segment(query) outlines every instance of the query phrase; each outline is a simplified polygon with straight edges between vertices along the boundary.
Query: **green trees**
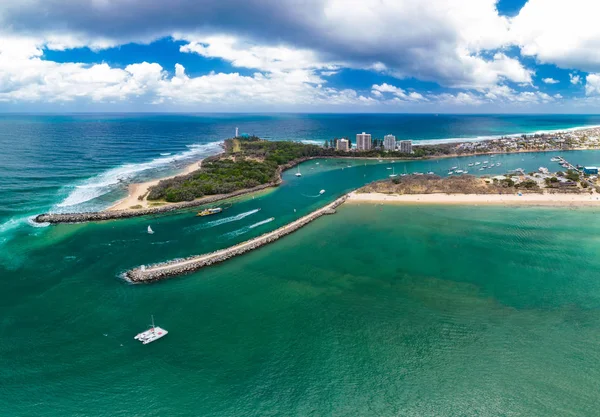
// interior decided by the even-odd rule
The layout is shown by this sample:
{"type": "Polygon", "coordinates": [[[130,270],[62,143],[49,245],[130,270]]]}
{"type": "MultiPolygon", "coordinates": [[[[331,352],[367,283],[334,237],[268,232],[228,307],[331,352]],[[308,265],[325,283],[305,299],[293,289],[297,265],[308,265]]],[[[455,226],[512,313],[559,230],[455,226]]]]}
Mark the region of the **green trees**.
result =
{"type": "Polygon", "coordinates": [[[565,177],[570,180],[575,182],[579,181],[580,177],[579,173],[573,170],[569,169],[566,174],[565,177]]]}

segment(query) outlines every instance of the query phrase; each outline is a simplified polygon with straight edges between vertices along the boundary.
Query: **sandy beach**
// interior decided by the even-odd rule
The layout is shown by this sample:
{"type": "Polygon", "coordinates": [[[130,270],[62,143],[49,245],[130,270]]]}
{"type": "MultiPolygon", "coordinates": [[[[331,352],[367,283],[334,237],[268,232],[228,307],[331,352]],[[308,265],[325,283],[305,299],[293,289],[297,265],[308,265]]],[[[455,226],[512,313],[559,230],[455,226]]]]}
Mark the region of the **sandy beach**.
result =
{"type": "Polygon", "coordinates": [[[353,192],[349,194],[348,203],[388,203],[411,204],[449,204],[472,205],[532,205],[555,206],[600,206],[600,194],[525,194],[521,195],[515,194],[413,194],[397,195],[378,193],[359,193],[353,192]]]}
{"type": "Polygon", "coordinates": [[[173,178],[177,176],[188,174],[196,170],[200,169],[202,160],[200,160],[186,166],[183,171],[175,175],[141,183],[136,183],[128,185],[128,196],[125,198],[120,200],[106,210],[113,211],[130,209],[133,206],[142,206],[137,208],[149,208],[149,203],[146,198],[146,195],[150,187],[158,184],[162,180],[173,178]],[[145,196],[141,201],[139,198],[140,196],[145,196]]]}

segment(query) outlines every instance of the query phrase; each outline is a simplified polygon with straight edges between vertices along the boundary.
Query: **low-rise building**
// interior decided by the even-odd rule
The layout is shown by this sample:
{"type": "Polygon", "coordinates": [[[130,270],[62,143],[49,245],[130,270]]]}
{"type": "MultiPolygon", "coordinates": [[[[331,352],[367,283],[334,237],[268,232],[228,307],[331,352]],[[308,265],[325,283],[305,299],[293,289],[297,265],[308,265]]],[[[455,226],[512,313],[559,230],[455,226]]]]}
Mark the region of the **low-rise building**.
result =
{"type": "Polygon", "coordinates": [[[599,172],[599,168],[597,167],[593,167],[589,166],[591,167],[584,167],[583,170],[586,175],[597,175],[599,172]]]}

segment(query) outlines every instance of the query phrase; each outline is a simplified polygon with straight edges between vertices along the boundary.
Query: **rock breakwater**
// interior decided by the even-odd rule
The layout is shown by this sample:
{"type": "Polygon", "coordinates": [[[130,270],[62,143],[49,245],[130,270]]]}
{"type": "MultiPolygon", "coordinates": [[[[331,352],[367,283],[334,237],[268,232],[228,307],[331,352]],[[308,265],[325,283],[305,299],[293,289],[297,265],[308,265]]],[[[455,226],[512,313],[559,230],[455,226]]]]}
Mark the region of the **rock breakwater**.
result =
{"type": "Polygon", "coordinates": [[[33,220],[37,223],[50,223],[54,224],[65,223],[77,223],[93,221],[98,221],[115,220],[150,215],[167,213],[182,209],[196,207],[260,191],[268,188],[275,187],[281,184],[282,180],[281,176],[282,172],[295,166],[300,163],[314,158],[310,157],[295,160],[278,167],[275,176],[271,182],[263,184],[247,189],[238,190],[231,193],[204,197],[193,201],[177,203],[172,203],[162,206],[140,209],[134,209],[106,211],[74,213],[47,213],[36,216],[33,220]]]}
{"type": "Polygon", "coordinates": [[[134,283],[146,283],[161,280],[167,278],[196,271],[200,269],[226,260],[243,254],[256,249],[273,242],[303,227],[321,216],[331,214],[335,214],[337,207],[346,201],[347,196],[344,196],[331,203],[303,217],[273,231],[262,235],[258,237],[225,249],[202,255],[160,263],[149,266],[142,266],[125,272],[124,276],[130,281],[134,283]]]}

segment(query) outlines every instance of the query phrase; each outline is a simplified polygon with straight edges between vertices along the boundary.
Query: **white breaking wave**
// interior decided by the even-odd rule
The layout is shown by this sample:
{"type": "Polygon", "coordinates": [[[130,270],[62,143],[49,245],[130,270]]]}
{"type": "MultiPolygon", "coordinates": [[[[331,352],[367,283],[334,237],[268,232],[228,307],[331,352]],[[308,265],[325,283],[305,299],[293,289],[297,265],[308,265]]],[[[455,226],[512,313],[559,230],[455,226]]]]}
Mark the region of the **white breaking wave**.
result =
{"type": "Polygon", "coordinates": [[[213,221],[206,223],[199,228],[204,229],[209,228],[228,223],[241,220],[247,217],[260,211],[260,208],[258,208],[250,211],[233,216],[213,221]]]}
{"type": "Polygon", "coordinates": [[[166,166],[173,163],[199,157],[212,155],[219,151],[219,146],[221,142],[212,142],[205,144],[200,144],[188,145],[189,150],[169,157],[163,157],[154,159],[148,162],[126,164],[109,170],[90,178],[75,186],[74,188],[64,200],[56,205],[55,211],[61,211],[60,209],[79,205],[99,197],[112,191],[121,183],[131,181],[142,172],[166,166]]]}

